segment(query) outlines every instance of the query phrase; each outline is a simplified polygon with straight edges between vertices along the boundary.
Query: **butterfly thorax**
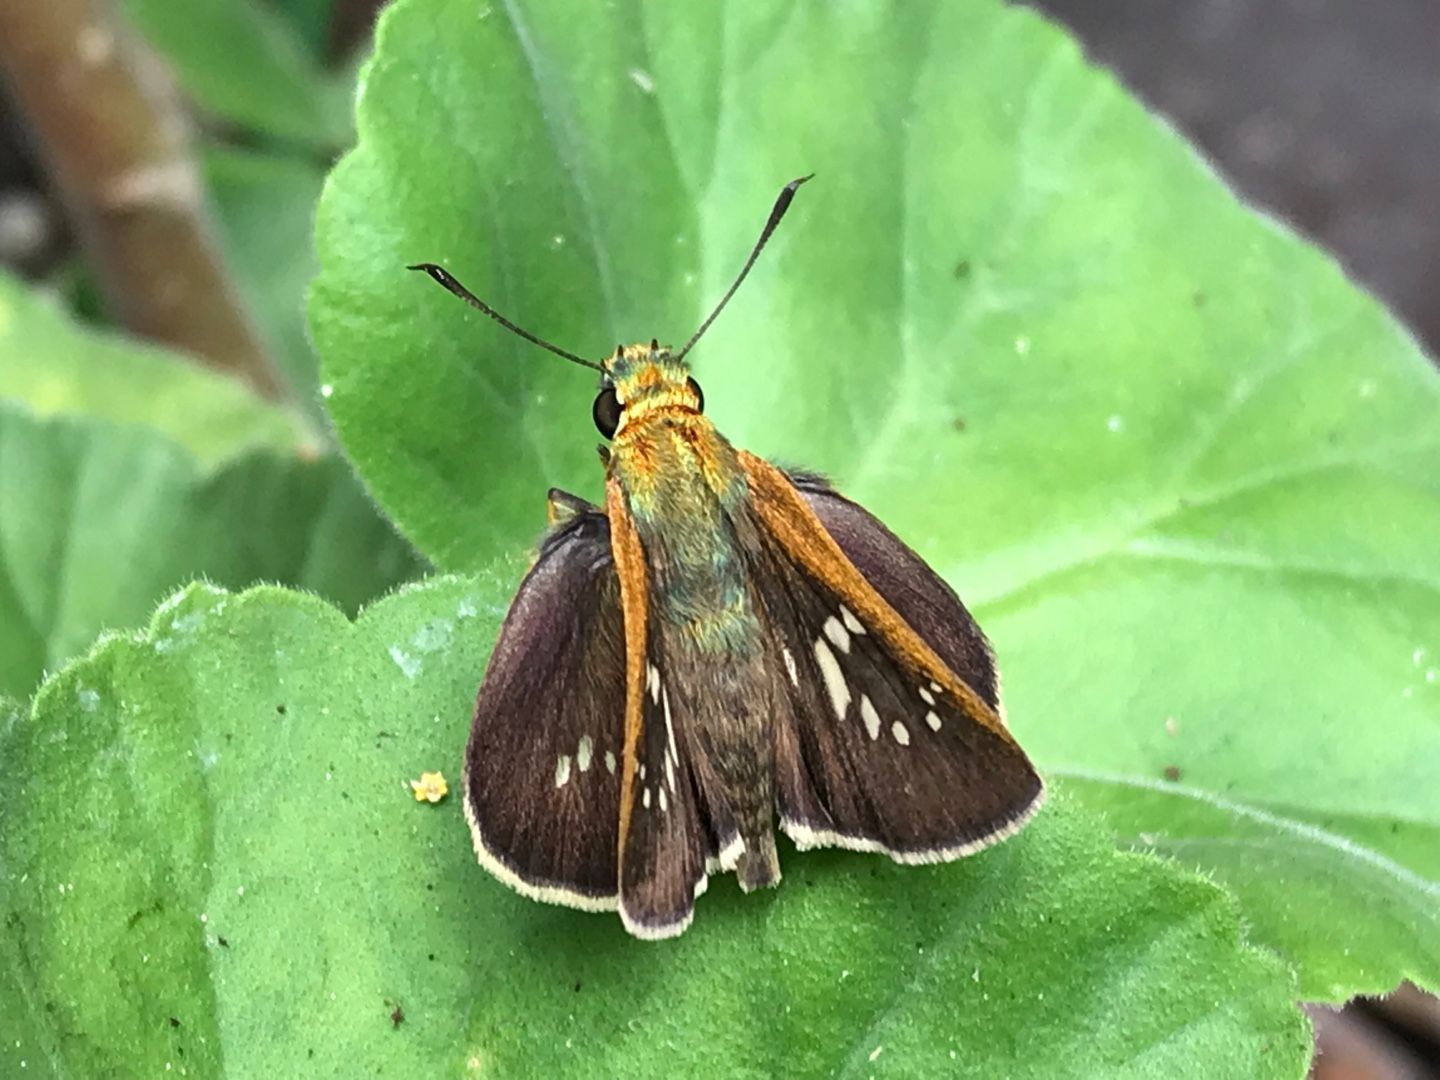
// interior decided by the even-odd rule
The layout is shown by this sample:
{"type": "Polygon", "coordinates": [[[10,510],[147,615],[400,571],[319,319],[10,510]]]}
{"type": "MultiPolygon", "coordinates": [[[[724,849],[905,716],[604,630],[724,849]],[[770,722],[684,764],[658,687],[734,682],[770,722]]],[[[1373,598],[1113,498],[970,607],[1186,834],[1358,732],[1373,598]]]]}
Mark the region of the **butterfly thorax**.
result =
{"type": "Polygon", "coordinates": [[[704,651],[749,654],[758,647],[759,632],[735,538],[733,516],[746,498],[746,483],[735,449],[700,411],[701,399],[687,368],[665,349],[642,345],[621,348],[605,365],[624,410],[612,444],[609,471],[622,485],[655,581],[656,614],[680,628],[704,651]]]}

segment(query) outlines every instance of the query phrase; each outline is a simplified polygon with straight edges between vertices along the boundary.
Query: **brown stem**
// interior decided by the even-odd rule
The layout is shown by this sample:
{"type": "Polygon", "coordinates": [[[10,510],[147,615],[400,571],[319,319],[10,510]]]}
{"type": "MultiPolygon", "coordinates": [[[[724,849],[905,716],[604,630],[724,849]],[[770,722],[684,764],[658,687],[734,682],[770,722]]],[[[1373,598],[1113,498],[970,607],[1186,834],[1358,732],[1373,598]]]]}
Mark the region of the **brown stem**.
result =
{"type": "Polygon", "coordinates": [[[187,120],[160,63],[122,23],[110,0],[0,0],[0,74],[7,75],[13,96],[37,140],[44,161],[65,204],[114,317],[133,332],[185,350],[210,365],[241,378],[265,398],[282,397],[280,381],[224,269],[211,233],[198,167],[190,153],[187,120]]]}

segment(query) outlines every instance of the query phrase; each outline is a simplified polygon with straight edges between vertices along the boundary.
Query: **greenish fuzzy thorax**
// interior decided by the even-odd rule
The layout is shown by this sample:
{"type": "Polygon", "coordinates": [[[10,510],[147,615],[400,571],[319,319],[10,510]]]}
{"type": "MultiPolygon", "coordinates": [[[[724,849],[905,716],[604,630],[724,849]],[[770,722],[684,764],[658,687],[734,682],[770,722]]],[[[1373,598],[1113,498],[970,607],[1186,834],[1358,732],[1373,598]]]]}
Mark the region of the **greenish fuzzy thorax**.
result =
{"type": "Polygon", "coordinates": [[[702,651],[750,655],[760,644],[760,627],[749,598],[746,573],[732,522],[747,496],[747,485],[735,451],[698,410],[701,402],[687,366],[665,350],[643,345],[624,347],[605,363],[625,412],[611,452],[610,470],[622,484],[652,572],[652,612],[678,626],[702,651]]]}

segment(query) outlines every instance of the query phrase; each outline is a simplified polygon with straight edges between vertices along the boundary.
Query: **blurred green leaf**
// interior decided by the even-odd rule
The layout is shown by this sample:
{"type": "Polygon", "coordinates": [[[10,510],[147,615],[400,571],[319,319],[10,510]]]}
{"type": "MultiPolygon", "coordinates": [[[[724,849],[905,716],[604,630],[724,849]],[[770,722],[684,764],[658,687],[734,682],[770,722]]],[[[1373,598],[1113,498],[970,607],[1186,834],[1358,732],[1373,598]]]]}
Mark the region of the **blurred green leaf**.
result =
{"type": "Polygon", "coordinates": [[[473,695],[515,568],[480,578],[437,580],[382,600],[353,625],[313,597],[267,588],[236,596],[198,585],[163,605],[146,633],[110,640],[41,689],[33,713],[14,717],[0,740],[13,781],[0,790],[0,957],[0,1071],[80,1075],[159,1073],[181,1061],[192,1075],[353,1076],[358,1072],[563,1076],[973,1076],[978,1077],[1303,1076],[1310,1040],[1287,971],[1268,953],[1239,945],[1239,912],[1222,891],[1159,860],[1116,852],[1096,826],[1062,798],[1016,839],[959,864],[911,869],[870,855],[784,853],[786,881],[775,891],[743,897],[726,877],[700,901],[697,922],[681,939],[657,945],[628,938],[616,919],[535,904],[512,893],[476,866],[457,799],[418,805],[405,782],[423,770],[445,768],[454,782],[473,695]]]}
{"type": "Polygon", "coordinates": [[[64,312],[8,278],[0,277],[0,398],[0,484],[0,691],[28,696],[46,670],[54,670],[106,630],[138,626],[161,597],[197,575],[237,588],[258,581],[277,581],[314,589],[351,610],[418,572],[421,564],[360,491],[346,463],[320,455],[293,416],[255,399],[244,387],[165,351],[71,324],[64,312]]]}
{"type": "Polygon", "coordinates": [[[241,384],[184,360],[173,353],[112,333],[91,331],[71,322],[64,310],[0,272],[0,398],[20,402],[38,416],[87,415],[119,422],[149,425],[179,443],[204,463],[211,464],[249,448],[268,447],[290,451],[303,439],[297,419],[259,400],[241,384]]]}
{"type": "MultiPolygon", "coordinates": [[[[599,492],[587,414],[592,379],[510,335],[402,266],[437,260],[517,322],[561,345],[599,358],[622,340],[684,340],[735,274],[781,182],[816,171],[749,283],[693,355],[712,417],[740,446],[831,472],[961,588],[997,641],[1015,730],[1047,767],[1156,780],[1174,765],[1198,791],[1344,822],[1387,820],[1440,829],[1440,547],[1440,379],[1403,332],[1319,253],[1241,206],[1184,144],[1034,14],[999,4],[757,3],[724,7],[515,3],[481,12],[457,0],[403,0],[387,13],[358,107],[359,146],[334,172],[319,210],[320,275],[310,309],[339,435],[375,496],[416,544],[445,568],[473,569],[533,538],[547,486],[599,492]]],[[[1317,968],[1302,981],[1338,997],[1390,988],[1407,935],[1392,936],[1372,964],[1344,963],[1355,930],[1310,919],[1278,943],[1317,968]]],[[[1248,892],[1257,927],[1278,925],[1273,893],[1248,892]]],[[[1186,823],[1171,802],[1159,802],[1149,831],[1186,823]]],[[[1405,922],[1393,892],[1372,897],[1391,928],[1405,922]]],[[[1373,851],[1404,866],[1406,851],[1373,834],[1373,851]]]]}
{"type": "Polygon", "coordinates": [[[309,53],[295,26],[262,0],[122,0],[122,9],[139,32],[169,60],[181,85],[202,108],[230,122],[277,138],[300,141],[322,149],[339,149],[349,142],[348,106],[352,88],[348,80],[329,76],[309,53]]]}
{"type": "Polygon", "coordinates": [[[287,380],[294,397],[311,413],[317,425],[324,423],[317,383],[317,361],[309,342],[304,320],[304,296],[316,268],[313,244],[313,219],[324,176],[318,167],[302,160],[238,150],[212,148],[203,154],[205,176],[215,205],[228,267],[260,329],[268,351],[287,380]]]}
{"type": "Polygon", "coordinates": [[[159,599],[181,583],[198,576],[236,587],[259,581],[281,581],[320,592],[351,610],[418,572],[418,561],[361,494],[346,464],[333,457],[311,459],[260,451],[235,458],[214,472],[204,473],[180,446],[144,428],[69,418],[43,422],[0,404],[0,693],[30,695],[42,676],[89,646],[103,630],[141,626],[159,599]]]}
{"type": "Polygon", "coordinates": [[[293,26],[299,38],[305,45],[308,53],[319,63],[324,64],[328,57],[331,25],[344,5],[334,0],[262,0],[293,26]]]}

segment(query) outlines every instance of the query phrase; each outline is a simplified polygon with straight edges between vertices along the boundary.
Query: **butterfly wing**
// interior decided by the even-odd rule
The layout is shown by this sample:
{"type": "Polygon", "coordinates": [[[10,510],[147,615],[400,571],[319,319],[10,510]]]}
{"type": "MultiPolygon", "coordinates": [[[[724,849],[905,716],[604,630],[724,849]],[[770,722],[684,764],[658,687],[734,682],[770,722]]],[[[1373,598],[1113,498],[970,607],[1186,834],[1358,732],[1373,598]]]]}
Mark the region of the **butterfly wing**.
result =
{"type": "Polygon", "coordinates": [[[992,648],[976,622],[950,586],[931,567],[863,507],[839,494],[820,475],[790,472],[786,474],[851,563],[911,627],[920,632],[950,668],[1004,719],[999,676],[992,648]]]}
{"type": "Polygon", "coordinates": [[[782,827],[800,847],[833,846],[885,852],[901,862],[945,861],[978,850],[1013,833],[1039,808],[1044,784],[999,717],[997,677],[988,644],[949,587],[879,522],[811,477],[795,482],[761,459],[741,453],[763,542],[756,556],[757,593],[765,599],[780,664],[791,682],[790,712],[776,723],[777,794],[782,827]]]}
{"type": "Polygon", "coordinates": [[[650,617],[650,582],[645,553],[617,480],[608,483],[607,506],[613,529],[612,547],[620,582],[626,640],[625,733],[619,799],[619,910],[627,931],[641,938],[656,939],[679,935],[692,921],[694,900],[705,887],[707,854],[711,846],[700,820],[687,736],[676,697],[686,688],[667,686],[661,637],[650,617]]]}
{"type": "Polygon", "coordinates": [[[531,898],[592,910],[615,910],[618,892],[618,820],[625,692],[624,630],[607,518],[597,507],[560,492],[551,492],[551,518],[557,527],[547,536],[506,617],[480,689],[465,764],[465,809],[479,862],[504,882],[531,898]]]}

